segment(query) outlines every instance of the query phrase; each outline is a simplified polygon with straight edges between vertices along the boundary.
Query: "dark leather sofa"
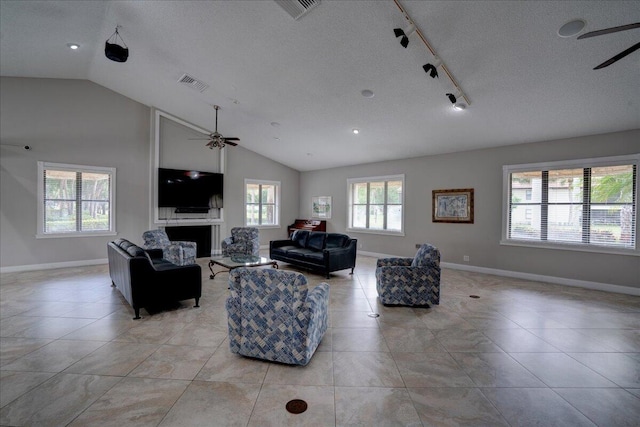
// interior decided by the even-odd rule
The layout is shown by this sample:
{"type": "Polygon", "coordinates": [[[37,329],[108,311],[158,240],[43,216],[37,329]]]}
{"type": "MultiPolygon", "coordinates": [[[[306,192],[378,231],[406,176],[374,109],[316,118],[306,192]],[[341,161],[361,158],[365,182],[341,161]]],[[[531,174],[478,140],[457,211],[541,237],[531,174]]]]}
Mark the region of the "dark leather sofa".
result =
{"type": "Polygon", "coordinates": [[[270,242],[270,259],[281,261],[303,268],[323,272],[328,279],[331,272],[351,268],[351,275],[355,266],[356,258],[357,239],[353,239],[344,234],[302,230],[295,230],[289,240],[278,240],[270,242]]]}
{"type": "Polygon", "coordinates": [[[201,267],[197,264],[178,266],[162,258],[162,249],[153,249],[145,250],[125,239],[119,239],[108,243],[108,254],[109,272],[114,287],[115,285],[135,311],[135,319],[140,319],[139,308],[154,309],[185,299],[195,298],[195,307],[199,307],[198,303],[201,296],[201,288],[202,278],[201,267]]]}

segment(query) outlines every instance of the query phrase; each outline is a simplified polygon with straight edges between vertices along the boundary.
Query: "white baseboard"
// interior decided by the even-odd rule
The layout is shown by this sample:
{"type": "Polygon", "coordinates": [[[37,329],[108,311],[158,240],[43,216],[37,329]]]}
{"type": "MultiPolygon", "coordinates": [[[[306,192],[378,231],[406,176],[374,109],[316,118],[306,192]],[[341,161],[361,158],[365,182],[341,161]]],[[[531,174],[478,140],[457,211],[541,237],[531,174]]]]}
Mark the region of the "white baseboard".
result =
{"type": "MultiPolygon", "coordinates": [[[[636,296],[640,296],[640,288],[588,281],[529,273],[505,270],[445,262],[441,262],[441,267],[446,268],[494,275],[555,284],[589,289],[636,296]]],[[[358,254],[378,258],[396,257],[395,255],[383,254],[363,251],[359,251],[358,254]]]]}
{"type": "MultiPolygon", "coordinates": [[[[442,262],[441,267],[446,268],[494,275],[542,282],[609,292],[631,295],[636,296],[640,296],[640,288],[624,286],[565,278],[528,273],[452,263],[442,262]]],[[[108,259],[95,259],[93,260],[88,260],[41,264],[36,264],[7,267],[0,267],[0,273],[4,273],[21,272],[83,266],[106,264],[108,263],[108,259]]],[[[386,254],[364,251],[359,251],[359,255],[367,256],[377,258],[395,257],[395,255],[386,254]]]]}
{"type": "Polygon", "coordinates": [[[76,267],[94,265],[107,264],[109,259],[101,259],[87,260],[63,262],[42,264],[36,264],[16,266],[6,267],[0,267],[0,273],[5,273],[22,272],[40,270],[56,269],[61,268],[76,267]]]}
{"type": "Polygon", "coordinates": [[[440,267],[475,272],[494,275],[556,284],[567,286],[577,287],[608,292],[640,296],[640,288],[588,281],[528,273],[482,267],[442,262],[440,267]]]}

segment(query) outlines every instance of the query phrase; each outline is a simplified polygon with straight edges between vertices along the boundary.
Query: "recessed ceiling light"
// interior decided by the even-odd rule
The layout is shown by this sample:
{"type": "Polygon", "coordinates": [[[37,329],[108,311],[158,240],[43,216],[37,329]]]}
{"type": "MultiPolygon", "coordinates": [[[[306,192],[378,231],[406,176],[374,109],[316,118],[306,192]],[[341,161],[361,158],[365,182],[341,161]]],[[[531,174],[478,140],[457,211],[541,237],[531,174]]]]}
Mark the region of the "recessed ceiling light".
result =
{"type": "Polygon", "coordinates": [[[374,95],[373,91],[369,90],[362,90],[361,93],[363,97],[369,98],[373,98],[374,96],[374,95]]]}
{"type": "Polygon", "coordinates": [[[275,122],[271,122],[270,125],[273,127],[279,127],[280,125],[280,123],[273,121],[275,122]]]}
{"type": "Polygon", "coordinates": [[[359,129],[354,129],[352,130],[353,134],[358,134],[360,133],[359,129]]]}
{"type": "Polygon", "coordinates": [[[272,138],[275,140],[280,140],[280,138],[275,136],[272,138]]]}
{"type": "Polygon", "coordinates": [[[67,47],[68,47],[73,50],[75,50],[79,49],[80,45],[75,43],[67,43],[67,47]]]}
{"type": "Polygon", "coordinates": [[[574,36],[581,32],[585,26],[585,21],[581,19],[576,19],[563,24],[558,31],[558,35],[565,38],[574,36]]]}

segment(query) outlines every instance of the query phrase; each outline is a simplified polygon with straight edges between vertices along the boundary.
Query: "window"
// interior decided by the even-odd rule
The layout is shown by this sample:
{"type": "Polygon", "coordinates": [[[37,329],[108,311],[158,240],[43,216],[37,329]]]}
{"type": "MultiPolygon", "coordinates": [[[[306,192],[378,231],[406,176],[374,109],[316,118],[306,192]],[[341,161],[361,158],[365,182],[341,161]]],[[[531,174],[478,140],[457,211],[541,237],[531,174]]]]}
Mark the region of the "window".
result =
{"type": "Polygon", "coordinates": [[[352,179],[348,179],[348,198],[349,202],[348,223],[348,229],[354,231],[365,231],[383,234],[403,234],[404,179],[404,175],[352,179]]]}
{"type": "Polygon", "coordinates": [[[245,226],[275,227],[279,226],[280,182],[268,181],[245,180],[245,226]]]}
{"type": "Polygon", "coordinates": [[[637,232],[636,224],[637,208],[637,175],[640,155],[539,164],[503,166],[506,207],[503,243],[529,243],[576,248],[606,252],[618,250],[636,250],[637,232]]]}
{"type": "Polygon", "coordinates": [[[38,162],[38,193],[39,197],[38,216],[38,237],[58,237],[98,235],[115,235],[115,223],[114,219],[115,205],[115,168],[110,168],[38,162]]]}

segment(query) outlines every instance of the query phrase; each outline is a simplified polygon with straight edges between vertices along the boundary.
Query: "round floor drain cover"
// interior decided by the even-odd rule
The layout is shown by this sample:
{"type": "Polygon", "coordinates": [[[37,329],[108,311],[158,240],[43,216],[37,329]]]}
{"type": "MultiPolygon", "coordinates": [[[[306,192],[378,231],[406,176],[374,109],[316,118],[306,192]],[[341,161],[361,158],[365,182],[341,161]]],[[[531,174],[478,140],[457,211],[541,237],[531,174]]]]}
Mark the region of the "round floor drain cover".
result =
{"type": "Polygon", "coordinates": [[[480,298],[480,296],[476,295],[471,295],[468,297],[476,299],[480,298]]]}
{"type": "Polygon", "coordinates": [[[305,412],[307,409],[307,403],[303,400],[299,399],[295,399],[290,401],[286,404],[286,407],[287,411],[293,414],[299,414],[305,412]]]}
{"type": "Polygon", "coordinates": [[[370,313],[369,315],[368,313],[368,317],[376,318],[380,316],[380,314],[376,313],[370,313]]]}

